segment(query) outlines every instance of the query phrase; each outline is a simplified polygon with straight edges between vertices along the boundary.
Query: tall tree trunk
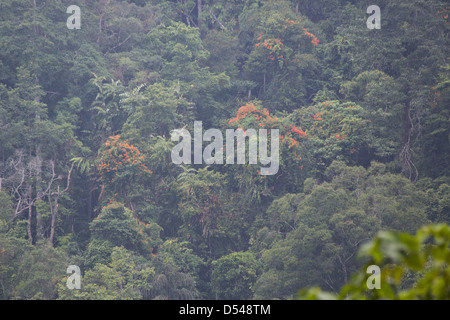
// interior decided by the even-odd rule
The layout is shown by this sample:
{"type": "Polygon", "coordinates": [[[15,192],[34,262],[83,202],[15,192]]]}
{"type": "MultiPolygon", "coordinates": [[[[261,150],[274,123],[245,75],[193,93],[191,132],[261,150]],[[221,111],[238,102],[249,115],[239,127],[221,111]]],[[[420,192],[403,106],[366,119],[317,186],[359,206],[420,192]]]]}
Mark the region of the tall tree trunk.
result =
{"type": "MultiPolygon", "coordinates": [[[[42,190],[43,190],[42,183],[42,169],[41,162],[42,164],[41,153],[41,149],[39,144],[35,145],[36,151],[36,163],[37,167],[35,169],[37,170],[35,186],[37,197],[38,198],[40,198],[42,190]]],[[[44,225],[42,217],[42,212],[38,209],[40,208],[36,208],[36,236],[37,240],[43,240],[44,238],[44,225]]]]}
{"type": "Polygon", "coordinates": [[[59,200],[60,196],[69,190],[70,186],[71,178],[71,174],[74,167],[74,163],[72,163],[72,165],[68,172],[67,177],[67,181],[65,189],[61,191],[59,185],[57,188],[57,192],[52,193],[50,188],[48,195],[49,202],[51,213],[51,224],[49,242],[53,247],[55,231],[56,224],[56,220],[59,210],[59,200]],[[52,205],[51,195],[55,195],[55,199],[53,204],[52,205]]]}
{"type": "Polygon", "coordinates": [[[58,193],[56,197],[55,196],[54,206],[51,205],[52,200],[51,199],[51,194],[49,194],[49,199],[51,211],[51,227],[49,241],[50,245],[54,246],[53,245],[55,231],[56,219],[58,213],[59,203],[59,195],[60,191],[59,190],[59,185],[58,188],[58,193]]]}
{"type": "MultiPolygon", "coordinates": [[[[35,22],[35,15],[33,15],[33,28],[35,35],[38,35],[38,27],[36,23],[35,22]]],[[[36,0],[33,0],[33,8],[35,12],[33,13],[36,13],[37,7],[36,0]]]]}
{"type": "Polygon", "coordinates": [[[201,28],[201,24],[202,20],[201,16],[202,14],[202,0],[197,0],[198,17],[198,19],[197,20],[199,29],[201,28]]]}
{"type": "MultiPolygon", "coordinates": [[[[32,168],[37,170],[36,180],[35,185],[35,191],[38,197],[41,192],[42,188],[42,170],[41,165],[42,161],[41,152],[41,147],[39,143],[36,143],[35,147],[36,165],[40,167],[32,168]]],[[[42,212],[36,209],[36,232],[37,240],[42,240],[44,237],[44,228],[42,218],[42,212]]],[[[34,14],[33,19],[34,37],[40,37],[39,29],[35,19],[35,15],[37,10],[36,0],[33,0],[33,4],[34,14]]],[[[38,107],[35,116],[35,131],[36,133],[39,129],[40,115],[38,107]]],[[[34,81],[36,86],[39,86],[39,79],[35,69],[34,81]]],[[[37,94],[34,98],[36,105],[40,104],[40,96],[37,94]]]]}
{"type": "Polygon", "coordinates": [[[32,157],[31,146],[29,149],[29,154],[28,173],[30,181],[28,185],[28,193],[27,191],[28,203],[29,207],[28,208],[28,235],[30,240],[30,244],[34,243],[33,242],[32,229],[31,222],[32,224],[33,206],[33,185],[31,181],[34,179],[32,179],[33,171],[31,159],[32,157]]]}
{"type": "Polygon", "coordinates": [[[411,158],[412,157],[411,152],[411,136],[414,128],[414,124],[411,117],[411,101],[408,101],[405,108],[404,125],[404,145],[401,151],[399,156],[403,166],[403,171],[407,171],[409,180],[416,181],[418,177],[418,171],[411,158]]]}
{"type": "Polygon", "coordinates": [[[263,94],[265,94],[266,90],[266,73],[264,73],[263,82],[263,94]]]}
{"type": "MultiPolygon", "coordinates": [[[[28,210],[28,226],[27,230],[30,243],[31,244],[33,244],[32,227],[31,229],[32,219],[32,210],[33,206],[31,205],[29,205],[28,210]]],[[[28,194],[29,200],[31,203],[32,199],[32,188],[31,183],[28,187],[28,194]]]]}
{"type": "MultiPolygon", "coordinates": [[[[88,204],[88,221],[91,221],[92,215],[92,202],[93,196],[92,198],[93,188],[90,187],[89,189],[88,204]]],[[[89,184],[90,186],[90,183],[89,184]]]]}

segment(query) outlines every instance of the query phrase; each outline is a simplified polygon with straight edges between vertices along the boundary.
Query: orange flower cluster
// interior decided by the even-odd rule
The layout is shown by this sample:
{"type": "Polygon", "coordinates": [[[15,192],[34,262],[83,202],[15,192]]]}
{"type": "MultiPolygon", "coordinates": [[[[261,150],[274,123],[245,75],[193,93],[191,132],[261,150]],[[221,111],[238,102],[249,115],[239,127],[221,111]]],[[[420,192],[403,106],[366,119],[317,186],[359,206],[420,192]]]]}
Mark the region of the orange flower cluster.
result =
{"type": "Polygon", "coordinates": [[[279,60],[284,58],[284,56],[280,54],[280,47],[282,48],[286,46],[278,39],[265,39],[263,42],[262,39],[264,38],[264,34],[259,34],[258,38],[256,39],[261,42],[255,43],[255,47],[263,47],[269,51],[269,56],[268,56],[270,60],[274,61],[276,56],[279,60]]]}
{"type": "Polygon", "coordinates": [[[289,140],[289,144],[288,146],[290,150],[293,147],[297,147],[298,145],[298,141],[293,138],[289,136],[288,138],[289,140]]]}
{"type": "Polygon", "coordinates": [[[322,121],[322,113],[316,113],[314,116],[314,120],[320,121],[321,119],[322,121]]]}
{"type": "MultiPolygon", "coordinates": [[[[124,206],[124,203],[117,201],[113,198],[118,194],[115,194],[109,201],[107,205],[102,207],[102,209],[116,209],[121,207],[124,206]]],[[[97,218],[98,220],[98,217],[97,218]]]]}
{"type": "Polygon", "coordinates": [[[302,129],[298,129],[296,126],[290,125],[291,131],[297,134],[298,134],[299,138],[302,138],[302,136],[307,136],[307,132],[306,134],[302,129]]]}
{"type": "MultiPolygon", "coordinates": [[[[289,125],[289,130],[287,125],[283,125],[278,121],[283,120],[283,118],[279,119],[278,117],[272,117],[266,107],[261,110],[256,107],[253,103],[247,103],[246,105],[241,107],[238,111],[236,117],[231,119],[227,124],[232,124],[237,122],[245,118],[250,115],[255,119],[259,121],[258,125],[262,128],[266,127],[271,128],[281,125],[284,130],[288,130],[288,133],[285,135],[281,134],[279,139],[283,140],[287,139],[289,149],[294,148],[294,152],[295,156],[298,160],[302,160],[302,157],[297,154],[297,151],[300,146],[298,140],[291,136],[289,132],[293,133],[301,139],[302,138],[307,136],[307,133],[293,125],[289,125]]],[[[241,127],[242,131],[245,129],[241,127]]]]}
{"type": "Polygon", "coordinates": [[[432,99],[433,99],[431,104],[431,108],[434,108],[441,99],[441,97],[440,92],[436,90],[436,88],[432,86],[431,88],[430,86],[430,91],[432,95],[432,99]]]}
{"type": "MultiPolygon", "coordinates": [[[[297,160],[302,160],[302,157],[298,155],[297,151],[298,151],[300,146],[299,141],[293,138],[292,136],[288,135],[284,136],[283,134],[279,137],[283,140],[287,140],[289,149],[294,149],[294,155],[297,160]]],[[[297,127],[293,125],[289,125],[290,131],[297,134],[300,138],[307,135],[302,129],[298,129],[297,127]]],[[[286,128],[286,125],[282,127],[286,128]]]]}
{"type": "MultiPolygon", "coordinates": [[[[449,17],[449,9],[450,7],[448,7],[441,10],[437,11],[435,15],[436,15],[441,18],[445,20],[447,20],[449,17]]],[[[447,24],[450,22],[446,21],[446,25],[447,24]]]]}
{"type": "Polygon", "coordinates": [[[287,19],[286,20],[287,23],[292,25],[295,24],[295,21],[287,19]]]}
{"type": "Polygon", "coordinates": [[[257,120],[259,120],[259,126],[263,128],[267,126],[268,127],[273,127],[275,122],[279,120],[277,117],[272,117],[266,107],[261,110],[257,109],[252,103],[248,103],[241,107],[238,111],[236,117],[229,120],[228,125],[239,121],[245,118],[250,114],[257,120]]]}
{"type": "Polygon", "coordinates": [[[256,107],[251,103],[248,103],[244,106],[240,107],[237,113],[237,116],[229,121],[228,123],[231,124],[235,122],[239,121],[246,117],[248,114],[256,111],[256,107]]]}
{"type": "Polygon", "coordinates": [[[303,28],[304,32],[305,30],[305,35],[311,37],[312,39],[311,43],[315,46],[317,46],[319,42],[318,38],[313,34],[309,32],[308,32],[306,28],[303,28]]]}
{"type": "Polygon", "coordinates": [[[150,230],[151,225],[147,223],[141,222],[143,221],[138,220],[137,223],[138,221],[139,228],[139,232],[140,234],[144,234],[144,232],[148,232],[146,231],[150,230]]]}
{"type": "Polygon", "coordinates": [[[331,136],[333,136],[337,139],[341,140],[346,139],[344,138],[348,136],[346,135],[341,135],[337,133],[335,134],[331,134],[331,136]]]}
{"type": "Polygon", "coordinates": [[[134,165],[138,166],[145,173],[150,174],[152,173],[144,163],[144,157],[137,148],[127,142],[129,141],[119,141],[120,137],[121,136],[118,135],[111,137],[106,141],[105,145],[108,149],[103,152],[101,159],[102,159],[98,167],[100,172],[103,173],[117,172],[121,170],[127,166],[134,165]]]}

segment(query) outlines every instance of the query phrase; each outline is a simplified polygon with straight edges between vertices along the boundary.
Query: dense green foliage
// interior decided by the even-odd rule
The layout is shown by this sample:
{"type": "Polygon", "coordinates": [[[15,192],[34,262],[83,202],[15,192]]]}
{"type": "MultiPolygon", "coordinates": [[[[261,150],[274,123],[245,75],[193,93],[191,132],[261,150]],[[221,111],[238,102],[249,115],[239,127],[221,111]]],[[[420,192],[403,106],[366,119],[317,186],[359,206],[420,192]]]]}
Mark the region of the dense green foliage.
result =
{"type": "Polygon", "coordinates": [[[448,300],[450,296],[450,228],[445,224],[421,227],[415,236],[406,233],[382,231],[373,240],[362,247],[359,253],[361,257],[368,261],[367,268],[362,268],[360,272],[355,274],[349,283],[344,286],[338,295],[324,292],[319,288],[305,289],[298,293],[301,299],[315,300],[324,299],[367,299],[376,300],[380,299],[407,300],[417,299],[424,300],[448,300]],[[369,278],[371,273],[366,271],[368,266],[378,265],[384,267],[380,273],[380,287],[375,290],[368,290],[367,282],[375,281],[369,278]]]}
{"type": "Polygon", "coordinates": [[[302,298],[449,298],[448,226],[450,220],[450,87],[449,4],[441,0],[380,0],[376,3],[381,9],[381,29],[368,30],[366,9],[372,1],[232,0],[174,0],[42,1],[2,0],[0,10],[0,299],[292,299],[303,287],[302,298]],[[193,135],[194,121],[203,121],[203,129],[280,129],[280,170],[274,175],[260,175],[260,165],[176,165],[171,161],[172,131],[184,127],[193,135]],[[381,266],[383,291],[366,292],[360,270],[368,262],[381,266]],[[66,288],[67,266],[78,265],[82,270],[81,291],[66,288]],[[81,29],[67,29],[67,6],[78,5],[81,10],[81,29]],[[366,252],[363,260],[357,259],[359,252],[366,252]]]}

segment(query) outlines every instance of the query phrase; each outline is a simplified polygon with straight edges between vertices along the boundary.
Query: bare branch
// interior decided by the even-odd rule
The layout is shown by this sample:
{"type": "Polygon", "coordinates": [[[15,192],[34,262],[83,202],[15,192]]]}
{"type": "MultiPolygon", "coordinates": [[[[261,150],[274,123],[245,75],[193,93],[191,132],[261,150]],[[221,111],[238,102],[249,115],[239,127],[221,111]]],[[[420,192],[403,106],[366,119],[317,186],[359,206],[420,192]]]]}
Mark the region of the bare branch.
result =
{"type": "Polygon", "coordinates": [[[211,11],[210,8],[207,8],[208,11],[212,18],[218,23],[222,30],[226,31],[227,29],[218,19],[211,11]]]}
{"type": "MultiPolygon", "coordinates": [[[[49,242],[52,246],[53,244],[54,236],[55,232],[56,218],[58,214],[59,203],[59,199],[61,195],[68,191],[70,187],[71,177],[72,172],[75,165],[75,164],[73,161],[71,167],[69,170],[67,176],[66,188],[61,191],[59,186],[57,187],[57,191],[55,192],[49,192],[48,196],[51,213],[52,218],[51,221],[50,235],[49,242]],[[53,202],[51,196],[55,194],[55,198],[53,202]]],[[[53,172],[53,177],[55,176],[54,171],[54,165],[52,166],[53,172]]]]}

